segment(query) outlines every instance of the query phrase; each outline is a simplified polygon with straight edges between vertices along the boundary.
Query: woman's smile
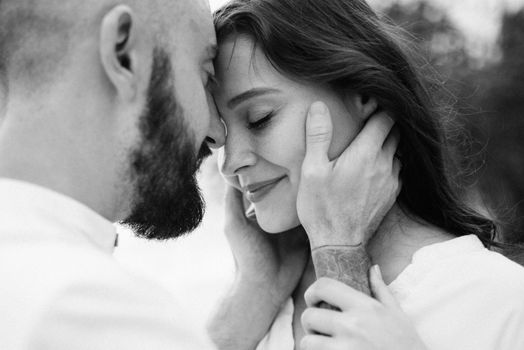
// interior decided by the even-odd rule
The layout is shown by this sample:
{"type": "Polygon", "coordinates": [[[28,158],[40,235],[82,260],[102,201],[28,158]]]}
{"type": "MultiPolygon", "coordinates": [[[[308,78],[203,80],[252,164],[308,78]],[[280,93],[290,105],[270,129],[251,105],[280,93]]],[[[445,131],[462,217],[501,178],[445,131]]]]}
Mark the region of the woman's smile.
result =
{"type": "Polygon", "coordinates": [[[244,191],[246,199],[250,201],[251,203],[255,203],[259,202],[265,198],[286,176],[286,175],[283,176],[264,181],[253,183],[248,185],[244,187],[244,191]]]}

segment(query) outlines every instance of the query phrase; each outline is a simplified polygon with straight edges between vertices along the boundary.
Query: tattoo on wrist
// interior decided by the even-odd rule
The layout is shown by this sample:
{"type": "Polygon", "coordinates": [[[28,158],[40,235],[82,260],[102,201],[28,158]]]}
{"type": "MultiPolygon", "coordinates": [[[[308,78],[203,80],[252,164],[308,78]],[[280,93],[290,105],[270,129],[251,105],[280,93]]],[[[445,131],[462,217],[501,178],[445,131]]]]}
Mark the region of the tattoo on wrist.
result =
{"type": "Polygon", "coordinates": [[[323,245],[312,248],[312,252],[316,250],[327,248],[337,249],[352,248],[358,248],[362,246],[362,243],[358,243],[360,244],[352,245],[323,245]]]}
{"type": "Polygon", "coordinates": [[[370,296],[370,290],[368,276],[368,272],[371,266],[371,262],[364,245],[361,244],[357,246],[321,246],[312,250],[312,258],[317,278],[326,277],[338,280],[355,289],[370,296]]]}

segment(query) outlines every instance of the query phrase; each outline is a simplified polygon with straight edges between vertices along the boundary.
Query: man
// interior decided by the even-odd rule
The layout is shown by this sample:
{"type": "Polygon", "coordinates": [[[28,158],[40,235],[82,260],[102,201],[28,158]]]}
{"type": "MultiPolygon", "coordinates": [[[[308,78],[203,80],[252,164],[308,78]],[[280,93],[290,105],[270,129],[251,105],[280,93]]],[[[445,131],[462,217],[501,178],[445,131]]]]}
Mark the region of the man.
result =
{"type": "MultiPolygon", "coordinates": [[[[202,220],[203,206],[194,175],[201,161],[209,152],[208,147],[217,148],[224,144],[225,132],[206,86],[212,81],[215,40],[209,8],[205,0],[164,1],[121,0],[59,1],[5,0],[0,3],[0,68],[2,111],[0,134],[0,349],[205,349],[213,346],[191,324],[175,302],[159,288],[120,267],[111,256],[116,236],[112,222],[124,222],[145,238],[156,239],[174,238],[195,228],[202,220]]],[[[360,213],[359,226],[370,226],[378,218],[360,213]]],[[[381,194],[385,200],[376,206],[387,207],[392,196],[381,194]]]]}
{"type": "Polygon", "coordinates": [[[225,136],[206,86],[213,71],[215,36],[207,1],[77,0],[53,1],[8,0],[0,2],[1,50],[1,75],[4,109],[0,132],[0,222],[0,277],[0,349],[204,349],[212,346],[194,328],[167,293],[126,271],[115,263],[111,255],[116,237],[112,222],[125,221],[141,236],[157,239],[175,237],[196,227],[202,218],[202,201],[193,175],[209,149],[205,146],[221,147],[225,136]]]}

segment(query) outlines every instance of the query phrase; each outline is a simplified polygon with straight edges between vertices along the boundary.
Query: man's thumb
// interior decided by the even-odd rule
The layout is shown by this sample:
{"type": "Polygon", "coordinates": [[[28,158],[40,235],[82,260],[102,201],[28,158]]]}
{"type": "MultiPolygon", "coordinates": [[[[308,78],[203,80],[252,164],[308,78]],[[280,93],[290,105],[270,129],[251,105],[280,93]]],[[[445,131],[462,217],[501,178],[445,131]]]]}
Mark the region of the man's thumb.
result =
{"type": "Polygon", "coordinates": [[[326,105],[322,102],[316,102],[311,105],[307,118],[306,127],[306,159],[314,162],[328,159],[328,151],[331,143],[332,135],[332,123],[329,111],[326,105]]]}
{"type": "Polygon", "coordinates": [[[371,290],[374,297],[384,305],[389,307],[400,308],[399,304],[392,294],[383,280],[380,268],[378,265],[374,265],[370,270],[369,278],[371,290]]]}

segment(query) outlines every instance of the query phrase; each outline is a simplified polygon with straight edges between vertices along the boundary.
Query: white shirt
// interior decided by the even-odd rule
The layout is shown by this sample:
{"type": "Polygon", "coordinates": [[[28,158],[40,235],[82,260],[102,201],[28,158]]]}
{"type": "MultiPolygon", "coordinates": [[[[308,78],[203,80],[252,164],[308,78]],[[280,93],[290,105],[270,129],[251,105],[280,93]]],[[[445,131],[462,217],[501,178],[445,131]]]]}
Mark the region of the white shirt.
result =
{"type": "MultiPolygon", "coordinates": [[[[429,350],[517,350],[524,349],[524,268],[499,254],[485,249],[477,236],[467,236],[424,247],[413,254],[412,263],[388,286],[412,322],[429,350]]],[[[294,344],[292,324],[294,307],[290,298],[283,306],[269,332],[259,345],[256,350],[293,350],[294,344]]]]}
{"type": "Polygon", "coordinates": [[[146,349],[150,350],[163,349],[209,349],[213,348],[203,331],[197,328],[187,315],[167,292],[160,287],[126,270],[117,263],[112,256],[116,234],[114,226],[102,217],[77,201],[41,187],[12,180],[0,179],[0,350],[46,349],[61,350],[84,350],[110,349],[121,350],[146,349]]]}

